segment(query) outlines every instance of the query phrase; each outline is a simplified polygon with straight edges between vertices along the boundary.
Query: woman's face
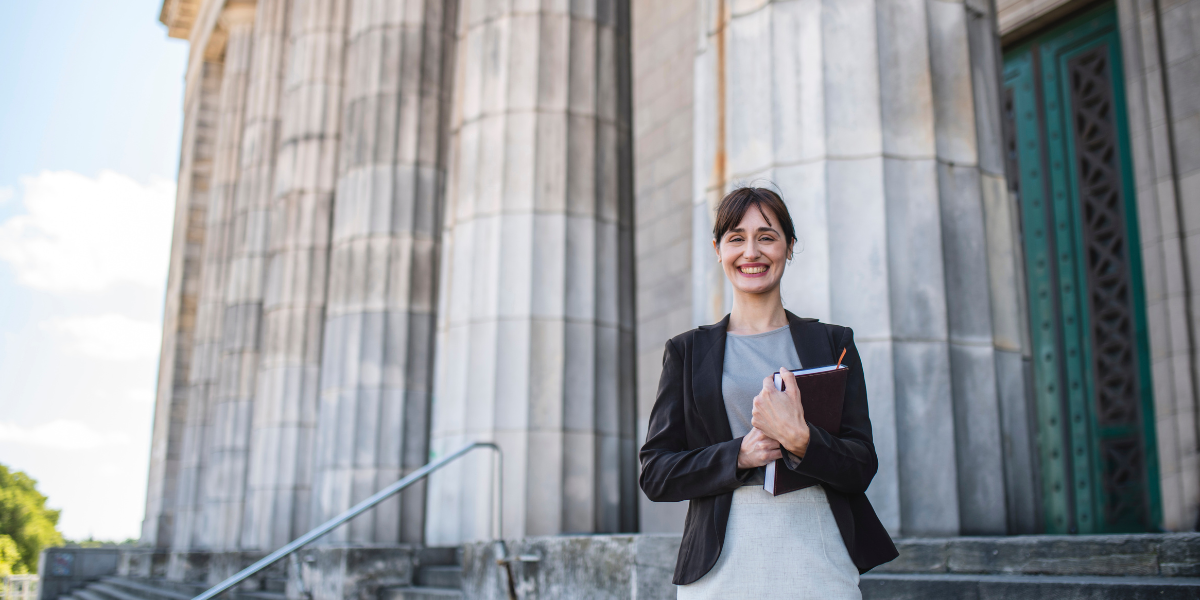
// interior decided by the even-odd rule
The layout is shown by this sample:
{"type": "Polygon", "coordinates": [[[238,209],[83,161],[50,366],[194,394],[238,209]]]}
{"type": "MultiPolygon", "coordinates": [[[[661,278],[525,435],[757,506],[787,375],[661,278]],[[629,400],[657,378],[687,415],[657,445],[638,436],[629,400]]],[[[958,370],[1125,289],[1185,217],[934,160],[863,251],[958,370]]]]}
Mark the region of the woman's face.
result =
{"type": "Polygon", "coordinates": [[[714,240],[714,246],[726,276],[731,282],[735,290],[751,294],[762,294],[773,290],[778,286],[791,251],[785,237],[777,225],[779,221],[769,208],[752,206],[744,214],[740,223],[723,234],[722,240],[714,240]]]}

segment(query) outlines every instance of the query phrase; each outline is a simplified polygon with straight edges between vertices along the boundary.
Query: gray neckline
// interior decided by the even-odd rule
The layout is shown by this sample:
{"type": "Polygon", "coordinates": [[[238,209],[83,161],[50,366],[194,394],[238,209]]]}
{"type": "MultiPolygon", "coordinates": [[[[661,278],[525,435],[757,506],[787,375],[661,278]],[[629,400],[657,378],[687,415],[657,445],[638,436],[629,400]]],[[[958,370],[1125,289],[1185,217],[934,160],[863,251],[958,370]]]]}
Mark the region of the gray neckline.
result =
{"type": "Polygon", "coordinates": [[[779,333],[781,331],[789,329],[790,325],[785,325],[774,330],[759,333],[746,335],[742,334],[726,333],[729,336],[745,339],[749,339],[768,336],[779,333]]]}

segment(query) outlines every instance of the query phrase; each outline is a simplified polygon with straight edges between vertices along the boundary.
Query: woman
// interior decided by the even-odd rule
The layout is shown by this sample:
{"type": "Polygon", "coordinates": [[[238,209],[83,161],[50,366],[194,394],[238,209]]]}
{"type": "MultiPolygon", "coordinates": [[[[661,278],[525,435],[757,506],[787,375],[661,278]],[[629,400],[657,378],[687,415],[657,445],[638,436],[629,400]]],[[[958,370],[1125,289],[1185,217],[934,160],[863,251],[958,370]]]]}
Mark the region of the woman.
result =
{"type": "Polygon", "coordinates": [[[858,575],[897,556],[897,551],[864,494],[877,469],[862,365],[849,328],[798,317],[783,309],[779,284],[797,239],[785,204],[775,192],[760,188],[740,188],[728,194],[718,206],[713,243],[717,258],[733,288],[733,310],[719,323],[691,330],[668,341],[656,400],[641,453],[641,488],[653,502],[691,500],[673,579],[680,599],[719,598],[786,598],[859,599],[858,575]],[[834,364],[843,350],[849,369],[840,430],[836,435],[806,422],[795,381],[789,370],[834,364]],[[781,457],[788,468],[820,484],[773,497],[762,489],[764,465],[781,457]],[[783,376],[786,392],[777,391],[771,379],[776,370],[783,376]]]}

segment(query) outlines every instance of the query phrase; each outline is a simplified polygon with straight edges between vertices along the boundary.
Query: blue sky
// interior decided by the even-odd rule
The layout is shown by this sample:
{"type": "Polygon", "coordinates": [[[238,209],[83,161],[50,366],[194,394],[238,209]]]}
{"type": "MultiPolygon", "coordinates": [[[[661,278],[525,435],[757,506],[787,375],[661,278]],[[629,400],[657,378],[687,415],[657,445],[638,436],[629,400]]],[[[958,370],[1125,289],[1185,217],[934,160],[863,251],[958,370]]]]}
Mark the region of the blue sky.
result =
{"type": "Polygon", "coordinates": [[[186,42],[170,39],[157,19],[162,0],[40,0],[0,3],[0,119],[0,462],[36,477],[51,506],[64,510],[59,528],[70,538],[122,539],[139,535],[144,500],[161,321],[179,145],[186,42]]]}

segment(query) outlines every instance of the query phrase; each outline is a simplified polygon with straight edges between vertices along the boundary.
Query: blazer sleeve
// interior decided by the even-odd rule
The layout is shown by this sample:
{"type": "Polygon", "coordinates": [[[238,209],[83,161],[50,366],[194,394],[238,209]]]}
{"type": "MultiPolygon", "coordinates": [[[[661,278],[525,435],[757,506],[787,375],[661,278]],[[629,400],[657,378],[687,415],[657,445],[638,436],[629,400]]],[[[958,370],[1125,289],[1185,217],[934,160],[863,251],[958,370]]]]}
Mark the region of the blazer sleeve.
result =
{"type": "Polygon", "coordinates": [[[685,419],[686,396],[683,387],[684,370],[682,357],[672,342],[667,341],[656,400],[650,415],[646,441],[639,453],[641,465],[640,486],[650,500],[658,502],[672,502],[717,495],[733,491],[753,474],[753,470],[739,470],[736,465],[742,438],[695,449],[688,449],[685,419]]]}
{"type": "Polygon", "coordinates": [[[843,493],[864,493],[878,469],[877,455],[873,444],[865,381],[860,357],[854,344],[852,329],[844,327],[834,355],[839,355],[843,347],[846,351],[845,363],[850,369],[846,386],[840,433],[836,435],[810,423],[810,441],[804,457],[800,458],[785,450],[784,462],[791,470],[814,478],[843,493]]]}

